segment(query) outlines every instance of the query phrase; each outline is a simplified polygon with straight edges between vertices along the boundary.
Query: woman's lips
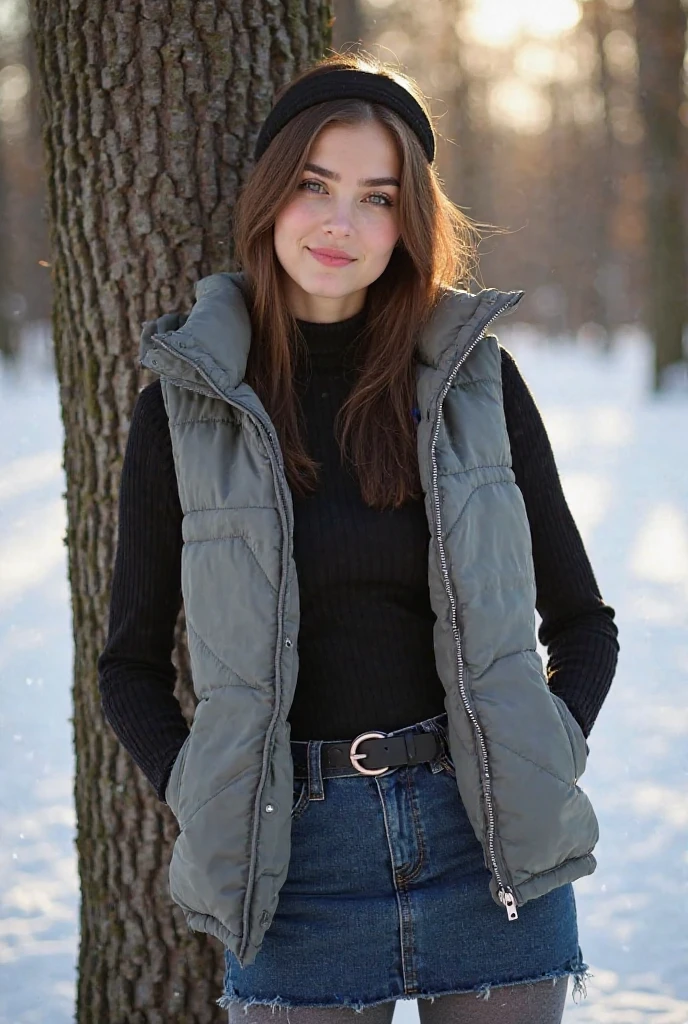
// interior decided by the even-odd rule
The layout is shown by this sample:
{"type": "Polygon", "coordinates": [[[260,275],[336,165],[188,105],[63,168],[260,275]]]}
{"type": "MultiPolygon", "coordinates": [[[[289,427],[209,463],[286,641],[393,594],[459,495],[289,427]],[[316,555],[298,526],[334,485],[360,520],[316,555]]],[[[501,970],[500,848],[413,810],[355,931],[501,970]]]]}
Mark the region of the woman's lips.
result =
{"type": "Polygon", "coordinates": [[[326,266],[339,267],[346,266],[355,261],[354,259],[346,256],[334,256],[320,250],[309,249],[308,250],[315,259],[326,266]]]}

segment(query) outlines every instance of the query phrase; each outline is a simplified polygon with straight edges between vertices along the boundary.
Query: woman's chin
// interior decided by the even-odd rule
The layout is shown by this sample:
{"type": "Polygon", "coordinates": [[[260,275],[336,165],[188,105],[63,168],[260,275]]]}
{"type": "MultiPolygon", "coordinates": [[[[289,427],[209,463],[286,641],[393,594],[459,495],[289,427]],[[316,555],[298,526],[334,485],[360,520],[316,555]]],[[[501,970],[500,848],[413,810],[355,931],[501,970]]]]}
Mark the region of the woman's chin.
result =
{"type": "Polygon", "coordinates": [[[343,298],[361,289],[360,285],[352,287],[350,283],[339,282],[326,279],[313,279],[311,278],[304,282],[300,282],[300,286],[303,292],[310,297],[323,299],[330,298],[343,298]]]}

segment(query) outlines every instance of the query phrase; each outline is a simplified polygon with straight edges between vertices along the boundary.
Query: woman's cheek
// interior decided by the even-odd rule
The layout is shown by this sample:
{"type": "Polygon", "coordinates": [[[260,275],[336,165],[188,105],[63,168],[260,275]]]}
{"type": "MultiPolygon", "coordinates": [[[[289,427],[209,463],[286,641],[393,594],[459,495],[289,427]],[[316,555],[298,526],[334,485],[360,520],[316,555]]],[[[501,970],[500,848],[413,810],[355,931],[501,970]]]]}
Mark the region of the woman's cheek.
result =
{"type": "Polygon", "coordinates": [[[381,211],[375,211],[377,216],[368,215],[366,219],[365,228],[366,232],[374,243],[375,248],[379,250],[385,250],[393,248],[400,235],[397,218],[385,211],[385,215],[381,216],[381,211]]]}
{"type": "Polygon", "coordinates": [[[387,231],[383,232],[378,232],[373,241],[372,239],[370,249],[377,254],[378,258],[383,258],[386,262],[390,258],[399,235],[397,231],[387,231]]]}
{"type": "Polygon", "coordinates": [[[275,228],[282,236],[298,236],[303,230],[308,223],[310,219],[308,212],[296,198],[282,210],[276,219],[275,228]]]}

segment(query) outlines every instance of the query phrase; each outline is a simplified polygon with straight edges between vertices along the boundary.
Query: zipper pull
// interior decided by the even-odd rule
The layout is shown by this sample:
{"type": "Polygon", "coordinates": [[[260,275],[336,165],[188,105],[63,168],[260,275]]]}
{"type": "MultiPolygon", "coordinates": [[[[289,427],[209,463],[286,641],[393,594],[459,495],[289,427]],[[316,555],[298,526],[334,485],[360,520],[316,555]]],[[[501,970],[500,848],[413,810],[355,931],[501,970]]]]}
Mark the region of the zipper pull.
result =
{"type": "Polygon", "coordinates": [[[506,906],[509,921],[516,920],[518,917],[515,900],[513,894],[502,889],[500,889],[498,893],[499,899],[506,906]]]}

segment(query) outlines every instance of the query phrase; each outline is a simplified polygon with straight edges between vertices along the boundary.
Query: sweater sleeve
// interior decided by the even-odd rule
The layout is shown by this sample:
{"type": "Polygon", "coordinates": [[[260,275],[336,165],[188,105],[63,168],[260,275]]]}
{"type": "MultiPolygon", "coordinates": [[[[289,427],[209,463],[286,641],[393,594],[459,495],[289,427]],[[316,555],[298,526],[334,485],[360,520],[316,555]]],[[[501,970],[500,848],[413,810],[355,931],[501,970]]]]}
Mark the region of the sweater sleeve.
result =
{"type": "Polygon", "coordinates": [[[564,700],[587,737],[606,697],[615,673],[619,649],[614,609],[603,600],[580,535],[565,498],[548,436],[537,405],[511,354],[501,347],[504,407],[516,481],[523,495],[531,531],[537,594],[536,606],[542,621],[537,636],[548,652],[547,677],[551,690],[564,700]]]}
{"type": "Polygon", "coordinates": [[[118,537],[111,594],[107,643],[97,662],[102,710],[113,731],[152,784],[159,798],[163,800],[170,769],[189,730],[177,699],[173,695],[176,672],[171,660],[176,622],[181,605],[181,514],[168,422],[159,380],[141,391],[134,409],[121,473],[118,537]]]}

